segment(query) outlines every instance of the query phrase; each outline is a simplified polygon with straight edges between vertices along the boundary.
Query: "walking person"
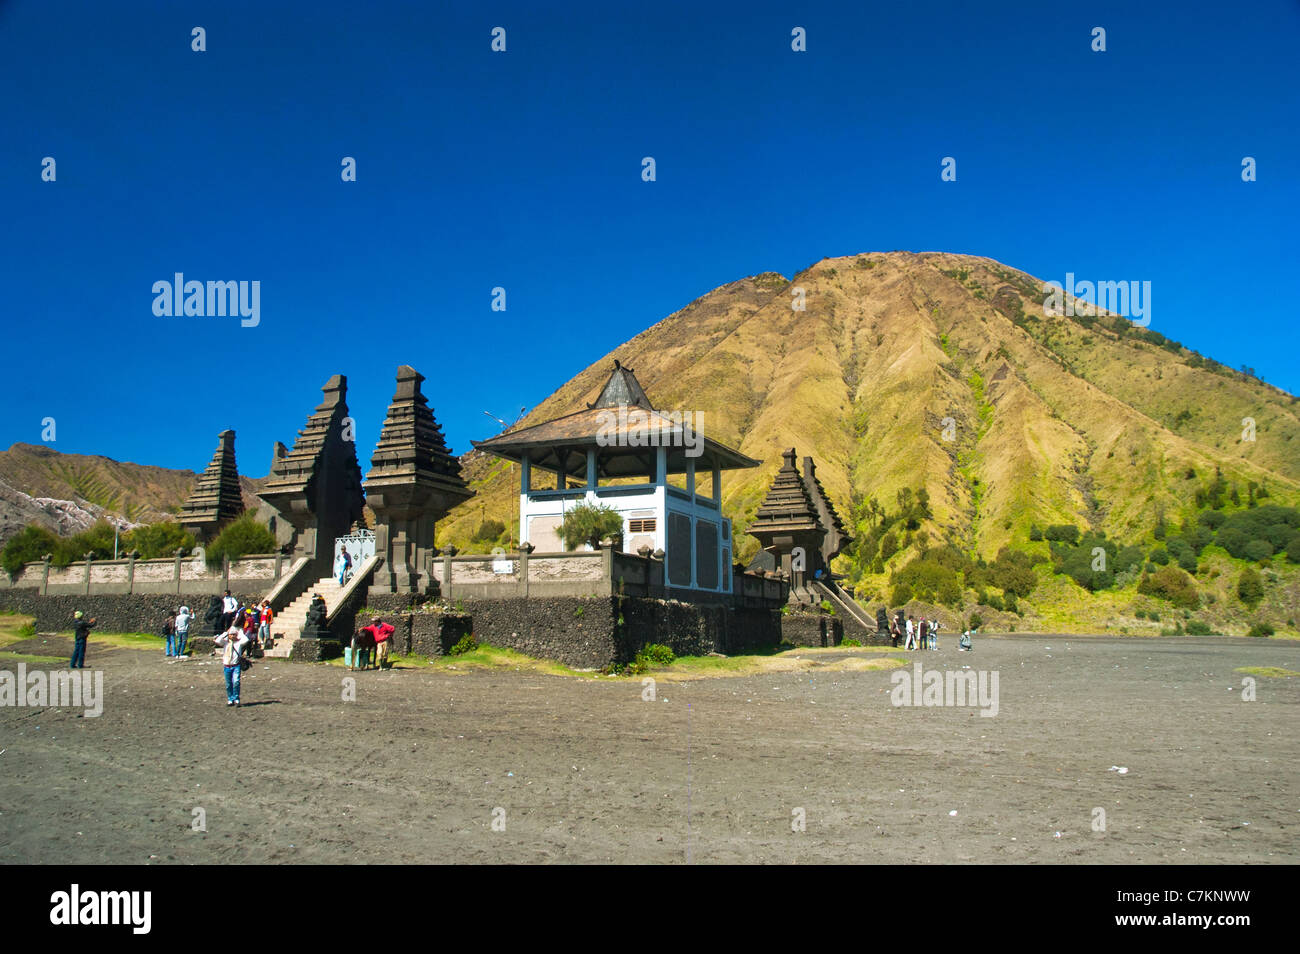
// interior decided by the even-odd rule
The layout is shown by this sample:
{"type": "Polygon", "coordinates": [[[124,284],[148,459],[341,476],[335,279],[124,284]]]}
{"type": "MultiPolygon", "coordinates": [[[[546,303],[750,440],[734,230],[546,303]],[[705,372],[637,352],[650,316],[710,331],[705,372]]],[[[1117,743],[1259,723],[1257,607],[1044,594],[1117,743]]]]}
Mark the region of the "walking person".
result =
{"type": "Polygon", "coordinates": [[[96,617],[87,619],[82,611],[78,610],[74,614],[74,647],[69,666],[72,669],[85,669],[85,662],[86,646],[90,631],[96,624],[96,617]]]}
{"type": "Polygon", "coordinates": [[[165,641],[165,657],[172,658],[175,654],[176,624],[176,610],[171,610],[162,627],[162,634],[165,641]]]}
{"type": "Polygon", "coordinates": [[[226,687],[228,706],[238,708],[240,704],[241,674],[245,666],[244,650],[250,640],[236,628],[232,626],[229,630],[215,637],[216,644],[222,651],[222,662],[226,687]]]}
{"type": "Polygon", "coordinates": [[[909,615],[906,620],[906,649],[910,651],[915,649],[915,630],[914,617],[909,615]]]}
{"type": "Polygon", "coordinates": [[[183,605],[178,610],[175,619],[176,647],[175,658],[186,658],[186,651],[190,624],[194,618],[188,607],[183,605]]]}
{"type": "Polygon", "coordinates": [[[337,562],[337,566],[340,586],[345,583],[351,572],[352,560],[350,555],[345,545],[342,550],[337,562]]]}

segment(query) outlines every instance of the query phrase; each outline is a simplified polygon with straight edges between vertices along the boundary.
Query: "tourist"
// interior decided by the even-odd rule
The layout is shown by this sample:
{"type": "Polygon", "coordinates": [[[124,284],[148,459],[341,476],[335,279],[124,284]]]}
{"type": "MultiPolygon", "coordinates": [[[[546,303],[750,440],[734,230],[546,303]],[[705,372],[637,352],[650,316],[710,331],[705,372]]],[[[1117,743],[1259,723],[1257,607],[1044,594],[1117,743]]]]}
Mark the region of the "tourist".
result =
{"type": "Polygon", "coordinates": [[[74,647],[69,668],[76,669],[85,669],[85,660],[86,646],[90,631],[96,624],[96,618],[87,619],[82,611],[78,610],[74,614],[75,623],[74,630],[74,647]]]}
{"type": "Polygon", "coordinates": [[[929,650],[938,650],[938,645],[937,635],[939,628],[939,623],[935,620],[931,620],[929,630],[929,650]]]}
{"type": "Polygon", "coordinates": [[[260,643],[258,639],[258,629],[260,621],[260,612],[254,605],[241,609],[242,621],[241,631],[249,639],[252,650],[260,649],[260,643]]]}
{"type": "Polygon", "coordinates": [[[244,649],[248,643],[248,638],[233,626],[229,630],[215,637],[216,645],[222,649],[222,662],[227,694],[227,706],[240,707],[241,674],[245,664],[244,649]]]}
{"type": "Polygon", "coordinates": [[[171,610],[162,627],[162,632],[165,642],[165,657],[172,658],[175,654],[176,616],[175,610],[171,610]]]}
{"type": "Polygon", "coordinates": [[[239,607],[238,601],[232,596],[230,590],[227,589],[222,600],[222,607],[220,627],[219,632],[223,632],[229,629],[234,619],[239,607]]]}
{"type": "Polygon", "coordinates": [[[918,638],[918,649],[923,650],[928,649],[929,628],[929,622],[923,617],[920,621],[917,628],[918,638]]]}
{"type": "Polygon", "coordinates": [[[269,599],[264,599],[259,610],[259,624],[257,636],[263,645],[269,647],[271,644],[271,634],[270,630],[273,617],[271,606],[269,599]]]}
{"type": "Polygon", "coordinates": [[[915,630],[914,617],[909,615],[906,620],[906,649],[910,651],[915,649],[915,630]]]}
{"type": "Polygon", "coordinates": [[[972,637],[976,631],[972,629],[965,630],[959,639],[959,651],[972,651],[972,637]]]}
{"type": "Polygon", "coordinates": [[[891,620],[889,629],[892,647],[897,648],[901,637],[898,620],[896,618],[891,620]]]}
{"type": "Polygon", "coordinates": [[[188,607],[183,605],[179,609],[176,616],[175,628],[176,636],[176,658],[186,658],[186,652],[189,628],[193,617],[188,607]]]}
{"type": "Polygon", "coordinates": [[[336,563],[340,585],[344,584],[350,575],[352,560],[347,548],[343,547],[340,555],[336,563]]]}
{"type": "Polygon", "coordinates": [[[386,623],[381,619],[376,619],[372,626],[376,648],[376,668],[387,668],[389,664],[389,653],[391,646],[391,638],[395,632],[395,627],[386,623]]]}

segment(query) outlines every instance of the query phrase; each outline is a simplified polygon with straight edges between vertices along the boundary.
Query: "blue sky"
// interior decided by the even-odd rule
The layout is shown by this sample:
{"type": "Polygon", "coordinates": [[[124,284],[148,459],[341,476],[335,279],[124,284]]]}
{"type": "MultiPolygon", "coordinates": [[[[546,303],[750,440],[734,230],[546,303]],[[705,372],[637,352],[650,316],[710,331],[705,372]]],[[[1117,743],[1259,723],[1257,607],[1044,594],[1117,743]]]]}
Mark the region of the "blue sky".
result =
{"type": "Polygon", "coordinates": [[[454,452],[500,429],[482,411],[512,420],[602,354],[716,286],[767,269],[790,275],[823,257],[900,249],[983,254],[1041,277],[1152,281],[1152,329],[1296,393],[1295,224],[1300,205],[1299,3],[1109,3],[745,4],[75,3],[0,0],[0,282],[10,380],[0,424],[0,445],[41,442],[42,418],[55,418],[57,450],[201,470],[225,427],[235,427],[241,471],[264,476],[275,439],[291,444],[331,373],[347,374],[363,471],[367,468],[399,363],[415,365],[454,452]],[[151,287],[178,271],[188,279],[261,281],[260,325],[244,329],[237,318],[155,317],[151,287]],[[939,181],[943,156],[957,158],[957,182],[939,181]],[[356,157],[357,182],[340,181],[341,157],[356,157]],[[1258,182],[1241,182],[1242,157],[1257,158],[1258,182]],[[657,182],[641,181],[641,157],[656,157],[657,182]],[[807,52],[790,50],[793,27],[807,29],[807,52]],[[1093,27],[1106,28],[1106,53],[1090,50],[1093,27]],[[57,160],[57,181],[40,181],[44,156],[57,160]],[[506,312],[490,310],[493,287],[506,288],[506,312]],[[495,26],[506,28],[506,53],[490,51],[495,26]],[[192,27],[206,29],[206,52],[191,51],[192,27]]]}

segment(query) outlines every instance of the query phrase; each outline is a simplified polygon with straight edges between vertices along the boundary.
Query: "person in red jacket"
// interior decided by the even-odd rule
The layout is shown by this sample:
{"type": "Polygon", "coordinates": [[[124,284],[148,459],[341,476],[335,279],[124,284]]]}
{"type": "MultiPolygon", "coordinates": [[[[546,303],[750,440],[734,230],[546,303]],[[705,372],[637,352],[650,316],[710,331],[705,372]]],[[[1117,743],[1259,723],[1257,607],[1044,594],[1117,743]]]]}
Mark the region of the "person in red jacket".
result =
{"type": "Polygon", "coordinates": [[[376,619],[369,629],[373,632],[376,646],[376,667],[381,668],[387,668],[389,664],[389,655],[391,644],[391,638],[395,632],[395,627],[385,622],[381,619],[376,619]]]}

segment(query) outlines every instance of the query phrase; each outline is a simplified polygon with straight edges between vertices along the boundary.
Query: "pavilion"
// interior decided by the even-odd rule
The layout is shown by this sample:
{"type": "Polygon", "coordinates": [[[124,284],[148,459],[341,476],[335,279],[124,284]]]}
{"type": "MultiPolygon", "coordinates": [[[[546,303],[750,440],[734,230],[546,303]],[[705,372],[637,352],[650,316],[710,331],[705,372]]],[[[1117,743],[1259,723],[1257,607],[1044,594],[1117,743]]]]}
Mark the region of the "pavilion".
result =
{"type": "Polygon", "coordinates": [[[653,552],[665,559],[665,586],[677,596],[731,593],[732,585],[732,526],[721,510],[722,470],[756,467],[760,462],[704,436],[693,427],[693,414],[655,410],[631,369],[617,362],[598,399],[581,411],[472,444],[478,449],[520,464],[520,543],[542,552],[561,552],[564,548],[557,533],[566,510],[580,503],[602,504],[619,512],[623,520],[622,549],[627,552],[653,552]],[[696,475],[711,475],[709,496],[696,493],[696,475]],[[669,483],[669,475],[685,475],[685,489],[669,483]]]}

